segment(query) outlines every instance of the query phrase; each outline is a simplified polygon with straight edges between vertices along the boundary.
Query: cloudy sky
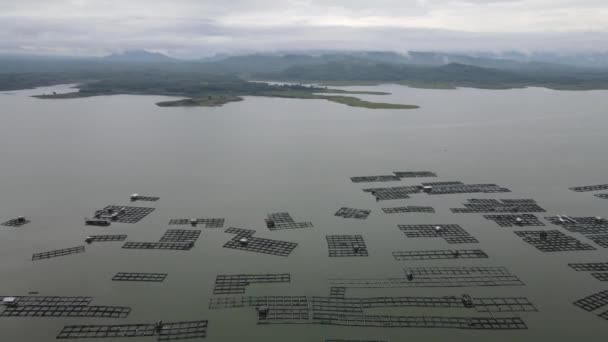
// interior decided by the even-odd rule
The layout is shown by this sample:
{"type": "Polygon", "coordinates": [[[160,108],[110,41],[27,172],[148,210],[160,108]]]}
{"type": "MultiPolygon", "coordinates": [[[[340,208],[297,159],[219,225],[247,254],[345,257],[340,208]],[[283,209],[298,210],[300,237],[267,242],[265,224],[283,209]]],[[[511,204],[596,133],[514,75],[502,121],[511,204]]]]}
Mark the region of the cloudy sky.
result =
{"type": "Polygon", "coordinates": [[[145,49],[162,52],[178,57],[195,57],[219,53],[308,49],[344,49],[464,51],[553,51],[608,50],[608,0],[323,0],[41,0],[0,0],[0,52],[72,55],[100,55],[132,49],[145,49]]]}

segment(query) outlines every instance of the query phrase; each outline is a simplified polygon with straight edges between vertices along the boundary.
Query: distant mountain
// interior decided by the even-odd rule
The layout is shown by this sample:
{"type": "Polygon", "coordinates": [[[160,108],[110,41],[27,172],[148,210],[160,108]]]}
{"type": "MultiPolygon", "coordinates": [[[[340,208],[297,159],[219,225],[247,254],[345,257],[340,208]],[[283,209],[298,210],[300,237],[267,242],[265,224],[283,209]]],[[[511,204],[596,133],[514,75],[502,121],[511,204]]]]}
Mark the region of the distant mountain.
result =
{"type": "Polygon", "coordinates": [[[167,62],[178,61],[175,59],[160,53],[151,52],[143,50],[130,50],[122,53],[116,54],[112,54],[103,58],[104,60],[109,61],[132,62],[167,62]]]}

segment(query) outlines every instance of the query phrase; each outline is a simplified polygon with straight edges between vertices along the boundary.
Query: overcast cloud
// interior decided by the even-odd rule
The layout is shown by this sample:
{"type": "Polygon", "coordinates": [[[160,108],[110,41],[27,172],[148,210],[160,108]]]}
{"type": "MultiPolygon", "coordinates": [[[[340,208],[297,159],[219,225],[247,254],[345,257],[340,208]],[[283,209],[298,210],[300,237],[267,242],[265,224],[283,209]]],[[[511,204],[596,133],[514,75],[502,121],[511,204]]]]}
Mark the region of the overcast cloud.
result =
{"type": "Polygon", "coordinates": [[[334,0],[231,0],[219,1],[197,0],[12,0],[0,0],[0,52],[74,55],[101,55],[129,49],[146,49],[188,58],[226,52],[241,52],[316,49],[387,50],[496,51],[514,50],[527,51],[608,51],[608,0],[334,0]]]}

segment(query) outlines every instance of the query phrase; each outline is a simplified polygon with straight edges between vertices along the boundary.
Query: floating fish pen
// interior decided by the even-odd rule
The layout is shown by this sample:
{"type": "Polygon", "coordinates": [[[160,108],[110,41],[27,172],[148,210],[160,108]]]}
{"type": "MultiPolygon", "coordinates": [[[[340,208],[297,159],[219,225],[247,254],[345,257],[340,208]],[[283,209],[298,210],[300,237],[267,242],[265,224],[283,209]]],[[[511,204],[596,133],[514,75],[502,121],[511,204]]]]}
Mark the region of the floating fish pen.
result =
{"type": "Polygon", "coordinates": [[[457,224],[445,224],[439,225],[424,224],[420,225],[398,225],[398,228],[409,238],[442,238],[450,244],[478,243],[478,240],[472,236],[457,224]]]}
{"type": "Polygon", "coordinates": [[[603,290],[605,291],[598,292],[581,299],[574,302],[574,305],[582,309],[590,312],[601,308],[608,305],[608,290],[603,290]]]}
{"type": "Polygon", "coordinates": [[[545,212],[545,209],[539,206],[535,200],[531,199],[505,199],[501,200],[493,199],[469,199],[464,205],[465,208],[451,208],[452,213],[534,213],[545,212]]]}
{"type": "Polygon", "coordinates": [[[109,219],[95,218],[91,219],[89,218],[85,218],[85,223],[86,225],[97,226],[107,226],[111,225],[111,221],[109,219]]]}
{"type": "Polygon", "coordinates": [[[19,217],[7,221],[1,224],[3,226],[17,228],[15,227],[20,227],[31,222],[31,221],[27,219],[23,216],[19,216],[19,217]]]}
{"type": "Polygon", "coordinates": [[[326,313],[314,312],[312,319],[314,324],[345,326],[397,328],[430,328],[437,329],[441,328],[458,329],[491,330],[513,330],[528,329],[522,318],[517,317],[492,318],[484,317],[449,317],[427,316],[399,316],[377,315],[349,314],[326,313]]]}
{"type": "Polygon", "coordinates": [[[594,235],[588,236],[588,238],[601,247],[606,248],[608,248],[608,234],[605,234],[601,235],[594,235]]]}
{"type": "Polygon", "coordinates": [[[608,184],[599,184],[601,185],[582,186],[578,187],[574,187],[568,188],[571,190],[577,192],[588,192],[595,191],[608,190],[608,184]]]}
{"type": "Polygon", "coordinates": [[[132,310],[128,307],[102,306],[61,306],[53,305],[45,306],[37,305],[33,306],[19,305],[18,306],[7,308],[4,311],[0,312],[0,317],[83,317],[106,318],[126,318],[132,310]]]}
{"type": "Polygon", "coordinates": [[[363,237],[360,235],[327,235],[326,239],[328,246],[329,253],[329,257],[349,257],[368,256],[368,252],[363,237]]]}
{"type": "Polygon", "coordinates": [[[449,259],[469,259],[488,258],[488,255],[480,249],[474,249],[468,250],[462,249],[464,250],[431,250],[409,251],[396,251],[392,253],[393,257],[398,261],[409,260],[426,260],[449,259]]]}
{"type": "Polygon", "coordinates": [[[285,257],[290,255],[292,251],[296,248],[298,244],[291,242],[276,240],[255,237],[251,236],[256,232],[253,230],[234,228],[232,227],[225,230],[226,233],[237,234],[222,247],[227,248],[259,253],[285,257]]]}
{"type": "Polygon", "coordinates": [[[233,275],[218,275],[215,281],[215,285],[213,290],[213,294],[244,294],[247,286],[251,284],[270,283],[290,283],[291,279],[290,274],[235,274],[233,275]]]}
{"type": "Polygon", "coordinates": [[[268,214],[265,220],[267,228],[272,231],[275,230],[290,229],[309,228],[314,226],[311,222],[295,222],[288,212],[280,212],[276,213],[268,214]]]}
{"type": "Polygon", "coordinates": [[[138,222],[155,210],[155,208],[139,207],[123,206],[109,205],[103,209],[95,212],[94,219],[102,219],[109,220],[112,222],[129,223],[133,224],[138,222]]]}
{"type": "Polygon", "coordinates": [[[594,196],[599,198],[602,199],[608,199],[608,193],[603,193],[601,194],[595,194],[594,196]]]}
{"type": "Polygon", "coordinates": [[[400,278],[367,278],[345,279],[330,279],[330,285],[333,286],[349,288],[403,288],[426,287],[469,287],[502,286],[523,286],[524,284],[516,275],[489,275],[467,276],[448,276],[414,276],[411,278],[406,277],[400,278]]]}
{"type": "Polygon", "coordinates": [[[484,218],[491,220],[497,223],[501,227],[511,227],[516,226],[520,227],[529,226],[545,226],[545,224],[538,219],[539,218],[532,214],[503,214],[501,215],[483,215],[484,218]]]}
{"type": "Polygon", "coordinates": [[[74,339],[97,338],[125,338],[134,337],[157,336],[158,341],[180,340],[184,339],[205,338],[207,334],[208,320],[202,320],[198,321],[163,322],[140,324],[102,325],[71,325],[65,326],[55,339],[74,339]]]}
{"type": "Polygon", "coordinates": [[[406,273],[409,273],[416,276],[425,276],[448,275],[476,275],[480,274],[487,275],[510,275],[510,272],[504,267],[471,267],[458,266],[454,267],[421,267],[409,268],[405,269],[406,273]]]}
{"type": "Polygon", "coordinates": [[[124,241],[127,237],[127,235],[117,234],[119,235],[92,235],[88,236],[85,238],[85,242],[89,243],[96,242],[103,242],[120,241],[124,241]]]}
{"type": "Polygon", "coordinates": [[[379,175],[377,176],[366,176],[352,177],[350,178],[353,183],[362,183],[379,182],[400,181],[401,181],[401,178],[395,175],[379,175]]]}
{"type": "Polygon", "coordinates": [[[421,189],[417,186],[400,186],[398,187],[374,188],[363,189],[364,192],[370,193],[378,200],[389,200],[406,199],[410,198],[410,194],[420,193],[421,189]]]}
{"type": "Polygon", "coordinates": [[[429,178],[433,177],[437,177],[437,174],[433,172],[429,171],[395,171],[397,172],[393,172],[397,177],[402,178],[424,178],[429,177],[429,178]]]}
{"type": "Polygon", "coordinates": [[[61,249],[33,254],[32,259],[32,261],[34,261],[52,258],[73,254],[85,252],[85,247],[83,246],[76,246],[78,247],[73,247],[69,248],[61,249]]]}
{"type": "Polygon", "coordinates": [[[371,211],[372,210],[353,209],[355,208],[341,207],[335,214],[335,216],[345,218],[366,219],[370,215],[371,211]]]}
{"type": "Polygon", "coordinates": [[[344,287],[336,287],[332,286],[331,288],[330,286],[330,297],[333,297],[344,298],[346,290],[346,288],[344,287]]]}
{"type": "Polygon", "coordinates": [[[160,240],[160,242],[182,242],[197,241],[201,234],[201,230],[176,229],[168,229],[163,235],[160,240]]]}
{"type": "Polygon", "coordinates": [[[224,218],[203,218],[187,219],[172,219],[169,221],[169,225],[187,225],[196,226],[201,225],[205,228],[223,228],[225,220],[224,218]]]}
{"type": "Polygon", "coordinates": [[[608,271],[608,262],[597,262],[593,263],[569,263],[568,266],[576,271],[588,271],[599,272],[608,271]]]}
{"type": "Polygon", "coordinates": [[[592,276],[598,280],[601,281],[608,281],[608,272],[604,272],[600,273],[599,272],[597,273],[591,273],[591,277],[592,276]]]}
{"type": "Polygon", "coordinates": [[[192,249],[194,246],[194,242],[191,241],[187,242],[126,242],[121,248],[128,249],[148,249],[171,250],[181,250],[186,251],[192,249]]]}
{"type": "Polygon", "coordinates": [[[382,208],[383,212],[388,214],[401,213],[435,213],[435,209],[433,207],[425,206],[408,206],[406,207],[398,207],[386,208],[382,208]]]}
{"type": "MultiPolygon", "coordinates": [[[[78,296],[13,296],[9,296],[15,299],[14,301],[15,305],[22,306],[88,306],[92,300],[92,297],[78,296]]],[[[8,296],[0,296],[0,298],[5,298],[8,296]]]]}
{"type": "Polygon", "coordinates": [[[543,252],[554,252],[577,251],[582,251],[595,250],[596,248],[588,244],[583,243],[576,239],[557,230],[546,230],[542,231],[516,231],[515,234],[523,238],[523,241],[533,246],[543,252]]]}
{"type": "Polygon", "coordinates": [[[241,296],[239,297],[222,297],[210,298],[208,308],[211,309],[228,309],[233,308],[256,307],[264,306],[271,307],[300,307],[309,308],[308,296],[241,296]]]}
{"type": "Polygon", "coordinates": [[[118,272],[112,279],[112,281],[124,281],[147,282],[163,282],[167,276],[167,273],[149,273],[127,272],[118,272]]]}
{"type": "Polygon", "coordinates": [[[135,193],[130,196],[130,200],[133,202],[138,201],[144,201],[155,202],[159,200],[159,197],[145,196],[140,195],[136,193],[135,193]]]}
{"type": "Polygon", "coordinates": [[[430,187],[429,191],[423,191],[431,195],[453,194],[472,193],[501,193],[512,192],[508,189],[494,184],[459,184],[461,183],[444,184],[447,182],[442,182],[440,183],[424,183],[420,186],[421,190],[426,187],[430,187]]]}

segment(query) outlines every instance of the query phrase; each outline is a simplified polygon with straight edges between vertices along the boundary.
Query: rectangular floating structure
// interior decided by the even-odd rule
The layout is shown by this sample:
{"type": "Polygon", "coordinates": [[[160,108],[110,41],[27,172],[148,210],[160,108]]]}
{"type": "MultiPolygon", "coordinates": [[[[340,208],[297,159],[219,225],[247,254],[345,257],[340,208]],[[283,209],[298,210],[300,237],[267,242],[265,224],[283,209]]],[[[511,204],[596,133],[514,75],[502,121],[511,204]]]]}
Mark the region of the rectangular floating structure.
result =
{"type": "Polygon", "coordinates": [[[329,313],[322,313],[314,312],[312,319],[314,324],[348,326],[373,327],[412,328],[435,328],[469,329],[490,330],[504,330],[527,329],[526,325],[521,318],[517,317],[491,318],[493,317],[444,317],[422,316],[399,316],[377,315],[351,314],[329,313]]]}
{"type": "Polygon", "coordinates": [[[33,254],[32,259],[32,261],[36,261],[39,260],[52,258],[57,257],[73,254],[85,252],[85,247],[83,246],[76,246],[78,247],[73,247],[69,248],[61,249],[45,252],[37,253],[33,254]]]}
{"type": "Polygon", "coordinates": [[[420,225],[398,225],[398,228],[403,231],[408,238],[431,238],[440,237],[450,244],[478,243],[478,240],[472,236],[457,224],[442,224],[438,225],[426,224],[420,225]]]}
{"type": "Polygon", "coordinates": [[[361,313],[363,312],[362,301],[360,298],[348,298],[326,297],[312,297],[311,302],[312,310],[316,312],[322,311],[329,312],[346,312],[361,313]]]}
{"type": "Polygon", "coordinates": [[[31,221],[28,220],[24,218],[21,219],[17,218],[16,219],[12,219],[5,222],[1,224],[2,226],[11,227],[20,227],[31,222],[31,221]]]}
{"type": "Polygon", "coordinates": [[[460,181],[444,181],[442,182],[427,182],[421,183],[421,185],[426,186],[432,186],[430,187],[437,186],[447,186],[460,185],[464,185],[464,183],[460,181]]]}
{"type": "Polygon", "coordinates": [[[215,281],[215,285],[213,290],[213,294],[244,294],[247,286],[256,283],[288,283],[291,281],[290,274],[236,274],[232,275],[218,275],[215,281]]]}
{"type": "Polygon", "coordinates": [[[592,235],[587,237],[592,240],[594,242],[601,247],[606,248],[608,248],[608,234],[605,234],[601,235],[592,235]]]}
{"type": "Polygon", "coordinates": [[[406,199],[410,198],[409,194],[413,194],[421,192],[420,187],[416,186],[400,186],[398,187],[374,188],[363,189],[364,193],[365,192],[371,193],[377,200],[387,200],[406,199]]]}
{"type": "Polygon", "coordinates": [[[103,306],[59,306],[55,305],[47,306],[27,306],[19,305],[14,307],[7,307],[4,311],[0,312],[0,317],[85,317],[108,318],[123,318],[127,317],[131,310],[131,308],[125,307],[103,306]]]}
{"type": "Polygon", "coordinates": [[[389,340],[382,340],[372,339],[374,340],[366,339],[363,340],[359,339],[325,339],[325,342],[389,342],[389,340]]]}
{"type": "Polygon", "coordinates": [[[446,275],[454,275],[458,276],[467,275],[510,275],[510,272],[504,267],[473,267],[458,266],[454,267],[416,267],[404,269],[413,275],[427,276],[446,275]]]}
{"type": "Polygon", "coordinates": [[[251,236],[256,232],[253,230],[234,228],[232,227],[224,231],[227,233],[236,234],[236,236],[227,242],[223,247],[226,248],[242,250],[252,252],[281,256],[288,256],[297,247],[297,243],[255,237],[251,236]]]}
{"type": "Polygon", "coordinates": [[[608,271],[608,262],[597,262],[593,263],[570,263],[567,265],[577,271],[592,271],[599,272],[608,271]]]}
{"type": "Polygon", "coordinates": [[[422,287],[465,287],[488,286],[523,286],[524,284],[517,276],[511,275],[502,276],[500,275],[482,275],[480,276],[418,276],[409,281],[407,278],[388,278],[334,279],[330,279],[330,285],[348,288],[399,288],[422,287]]]}
{"type": "Polygon", "coordinates": [[[494,184],[448,184],[446,185],[436,185],[431,187],[433,188],[426,192],[430,195],[454,194],[467,193],[497,193],[512,192],[508,189],[494,184]]]}
{"type": "Polygon", "coordinates": [[[266,215],[269,217],[265,220],[269,230],[274,231],[272,230],[291,229],[306,228],[313,227],[313,224],[310,222],[295,222],[292,218],[289,213],[285,212],[280,212],[266,215]]]}
{"type": "Polygon", "coordinates": [[[595,250],[596,248],[588,244],[583,243],[576,239],[557,230],[547,230],[543,231],[514,231],[515,234],[523,238],[524,241],[530,244],[539,250],[545,252],[579,251],[591,250],[595,250]],[[546,237],[542,238],[542,234],[546,234],[546,237]]]}
{"type": "Polygon", "coordinates": [[[603,199],[608,199],[608,193],[605,193],[601,194],[596,194],[593,196],[603,199]]]}
{"type": "Polygon", "coordinates": [[[531,214],[504,214],[500,215],[483,215],[483,217],[489,220],[495,221],[499,226],[503,227],[507,227],[520,226],[520,227],[527,226],[546,226],[535,215],[531,214]]]}
{"type": "Polygon", "coordinates": [[[608,281],[608,272],[604,272],[602,273],[596,272],[598,273],[591,273],[592,276],[600,281],[608,281]]]}
{"type": "Polygon", "coordinates": [[[538,310],[526,297],[491,297],[471,298],[471,305],[465,305],[462,296],[426,297],[417,297],[406,296],[402,297],[376,297],[360,298],[363,309],[374,308],[397,307],[419,307],[442,308],[473,308],[479,312],[534,312],[538,310]]]}
{"type": "MultiPolygon", "coordinates": [[[[224,224],[225,220],[224,218],[197,218],[196,221],[195,226],[200,224],[204,226],[204,228],[222,228],[224,224]]],[[[193,225],[191,219],[171,219],[168,225],[193,225]]]]}
{"type": "Polygon", "coordinates": [[[167,273],[148,273],[126,272],[119,272],[111,279],[114,281],[126,281],[149,282],[163,282],[167,275],[167,273]]]}
{"type": "Polygon", "coordinates": [[[333,297],[344,298],[346,290],[346,288],[342,287],[333,287],[333,285],[330,289],[330,297],[333,297]]]}
{"type": "Polygon", "coordinates": [[[608,304],[608,290],[603,290],[605,291],[598,292],[581,299],[574,302],[574,306],[575,305],[587,311],[593,311],[602,307],[608,304]]]}
{"type": "Polygon", "coordinates": [[[608,220],[600,217],[574,217],[563,215],[558,216],[544,217],[553,224],[561,226],[570,231],[587,235],[590,234],[604,234],[608,233],[608,220]]]}
{"type": "Polygon", "coordinates": [[[395,171],[397,172],[393,172],[397,177],[402,178],[414,178],[433,177],[437,177],[437,174],[433,172],[429,171],[395,171]]]}
{"type": "Polygon", "coordinates": [[[501,200],[493,199],[469,199],[467,203],[464,203],[465,208],[451,208],[452,213],[528,213],[545,212],[545,210],[537,204],[535,200],[531,199],[505,199],[501,200]]]}
{"type": "Polygon", "coordinates": [[[89,237],[91,242],[100,242],[119,241],[124,241],[127,237],[127,235],[92,235],[87,237],[88,239],[89,237]]]}
{"type": "Polygon", "coordinates": [[[601,184],[599,185],[584,186],[578,187],[574,187],[568,188],[571,190],[577,192],[588,192],[593,191],[608,190],[608,184],[601,184]]]}
{"type": "Polygon", "coordinates": [[[329,257],[347,257],[368,256],[368,252],[364,241],[362,235],[327,235],[326,239],[328,246],[329,253],[329,257]]]}
{"type": "Polygon", "coordinates": [[[195,244],[192,241],[188,242],[126,242],[121,248],[128,249],[149,249],[172,250],[190,250],[195,244]]]}
{"type": "Polygon", "coordinates": [[[132,202],[139,201],[144,201],[155,202],[159,200],[160,199],[159,197],[147,196],[142,196],[138,195],[138,196],[131,199],[132,202]]]}
{"type": "Polygon", "coordinates": [[[35,306],[88,306],[92,300],[92,297],[76,296],[62,297],[64,296],[0,296],[0,298],[9,297],[15,297],[17,306],[28,306],[26,307],[35,306]]]}
{"type": "Polygon", "coordinates": [[[96,212],[94,218],[109,219],[113,222],[128,223],[134,224],[138,222],[156,209],[154,208],[125,206],[124,206],[109,205],[103,209],[96,212]],[[112,213],[118,214],[113,218],[112,213]]]}
{"type": "Polygon", "coordinates": [[[480,249],[474,249],[470,250],[431,250],[409,251],[397,251],[392,253],[394,258],[399,261],[406,260],[425,260],[448,259],[465,259],[488,258],[488,255],[480,249]]]}
{"type": "Polygon", "coordinates": [[[435,211],[433,207],[423,206],[408,206],[406,207],[405,207],[382,208],[383,212],[388,214],[399,213],[435,213],[435,211]]]}
{"type": "Polygon", "coordinates": [[[352,177],[350,178],[353,183],[358,183],[379,182],[400,181],[401,181],[401,178],[395,175],[380,175],[376,176],[368,176],[352,177]]]}
{"type": "Polygon", "coordinates": [[[346,218],[364,219],[368,219],[367,218],[371,212],[371,210],[354,209],[355,208],[341,207],[335,214],[335,216],[346,218]]]}
{"type": "Polygon", "coordinates": [[[253,307],[266,306],[284,308],[291,308],[295,307],[304,308],[308,308],[309,304],[308,301],[308,297],[304,296],[242,296],[238,297],[228,297],[210,298],[208,309],[223,309],[234,308],[253,307]]]}
{"type": "Polygon", "coordinates": [[[280,308],[270,307],[265,315],[258,315],[258,324],[290,324],[288,323],[296,324],[309,323],[309,312],[308,308],[280,308]]]}
{"type": "Polygon", "coordinates": [[[205,338],[207,333],[208,320],[201,320],[199,321],[167,322],[162,324],[162,329],[158,329],[155,323],[141,324],[103,325],[66,325],[55,339],[73,339],[96,338],[121,338],[134,337],[157,336],[158,341],[180,340],[184,339],[205,338]]]}
{"type": "Polygon", "coordinates": [[[180,242],[197,241],[201,233],[201,230],[179,229],[168,229],[161,238],[159,242],[180,242]]]}

